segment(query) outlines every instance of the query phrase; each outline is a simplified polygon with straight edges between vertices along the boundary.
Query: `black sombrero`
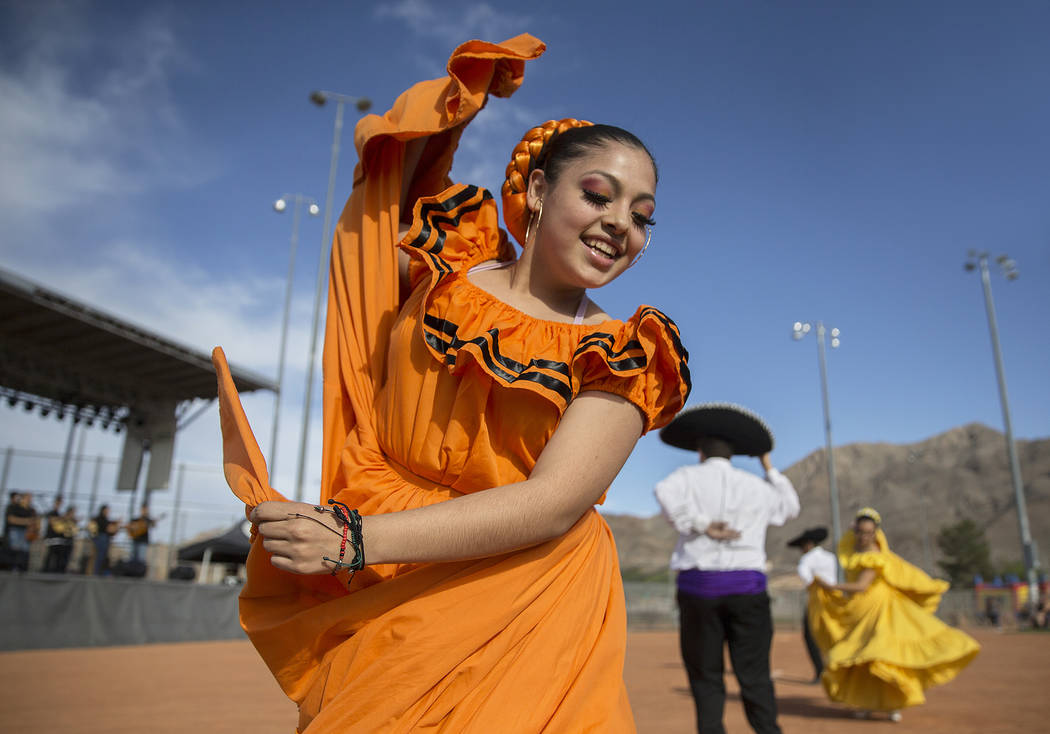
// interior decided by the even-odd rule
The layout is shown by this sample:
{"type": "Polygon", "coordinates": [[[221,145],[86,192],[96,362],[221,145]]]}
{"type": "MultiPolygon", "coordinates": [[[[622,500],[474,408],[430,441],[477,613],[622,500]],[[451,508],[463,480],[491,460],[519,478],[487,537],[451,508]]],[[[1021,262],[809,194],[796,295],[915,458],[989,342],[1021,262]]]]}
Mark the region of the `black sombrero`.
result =
{"type": "Polygon", "coordinates": [[[770,452],[774,444],[773,434],[767,425],[758,415],[743,407],[732,403],[707,403],[682,410],[659,434],[662,441],[672,446],[691,451],[697,450],[699,439],[704,436],[715,436],[731,442],[735,454],[757,456],[770,452]]]}
{"type": "Polygon", "coordinates": [[[810,542],[818,544],[824,541],[828,536],[828,530],[824,527],[809,528],[804,532],[787,543],[789,547],[800,547],[806,542],[810,542]]]}

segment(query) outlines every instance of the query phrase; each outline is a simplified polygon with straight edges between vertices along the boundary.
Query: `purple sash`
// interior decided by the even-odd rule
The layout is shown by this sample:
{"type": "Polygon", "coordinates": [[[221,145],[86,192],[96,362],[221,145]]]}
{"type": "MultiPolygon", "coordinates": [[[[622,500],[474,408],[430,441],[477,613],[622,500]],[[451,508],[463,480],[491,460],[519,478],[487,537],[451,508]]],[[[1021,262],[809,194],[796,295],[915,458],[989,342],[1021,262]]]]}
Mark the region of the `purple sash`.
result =
{"type": "Polygon", "coordinates": [[[696,569],[680,570],[677,576],[677,588],[681,591],[697,597],[710,598],[742,594],[757,594],[766,591],[766,575],[756,570],[705,571],[696,569]]]}

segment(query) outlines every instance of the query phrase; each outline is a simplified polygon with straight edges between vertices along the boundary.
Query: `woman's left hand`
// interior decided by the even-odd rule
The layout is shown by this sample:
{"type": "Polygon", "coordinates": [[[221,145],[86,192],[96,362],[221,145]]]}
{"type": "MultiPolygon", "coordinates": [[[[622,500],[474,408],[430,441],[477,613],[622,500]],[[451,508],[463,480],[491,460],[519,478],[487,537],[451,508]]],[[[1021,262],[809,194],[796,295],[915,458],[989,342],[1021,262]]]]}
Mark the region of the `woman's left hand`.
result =
{"type": "Polygon", "coordinates": [[[319,574],[332,572],[333,564],[323,560],[324,556],[337,559],[342,535],[342,526],[331,512],[319,512],[316,505],[298,502],[279,501],[267,501],[259,504],[248,517],[258,528],[265,549],[270,552],[272,565],[281,570],[299,574],[319,574]]]}

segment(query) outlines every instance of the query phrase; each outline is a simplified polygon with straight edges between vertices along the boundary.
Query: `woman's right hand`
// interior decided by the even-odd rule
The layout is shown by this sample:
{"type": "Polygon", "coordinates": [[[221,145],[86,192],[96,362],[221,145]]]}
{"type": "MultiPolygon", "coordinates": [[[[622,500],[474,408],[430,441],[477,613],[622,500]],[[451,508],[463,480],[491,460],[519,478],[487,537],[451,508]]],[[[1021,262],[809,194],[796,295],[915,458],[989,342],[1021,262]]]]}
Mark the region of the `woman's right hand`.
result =
{"type": "Polygon", "coordinates": [[[248,517],[257,527],[265,549],[271,553],[271,562],[274,567],[288,572],[307,575],[332,572],[333,564],[322,558],[338,558],[343,529],[331,511],[318,511],[319,506],[300,502],[270,501],[258,504],[248,517]]]}

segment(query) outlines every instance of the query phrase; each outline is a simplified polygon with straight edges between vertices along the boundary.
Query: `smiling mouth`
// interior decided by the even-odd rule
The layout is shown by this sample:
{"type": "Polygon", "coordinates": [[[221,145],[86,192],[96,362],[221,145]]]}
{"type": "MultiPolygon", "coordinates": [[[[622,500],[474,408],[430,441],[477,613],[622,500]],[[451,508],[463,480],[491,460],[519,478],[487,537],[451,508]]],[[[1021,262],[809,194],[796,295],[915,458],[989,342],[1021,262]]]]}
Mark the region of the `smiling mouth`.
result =
{"type": "Polygon", "coordinates": [[[620,254],[618,250],[612,245],[602,240],[594,239],[582,239],[583,243],[588,247],[607,258],[612,259],[618,258],[620,254]]]}

